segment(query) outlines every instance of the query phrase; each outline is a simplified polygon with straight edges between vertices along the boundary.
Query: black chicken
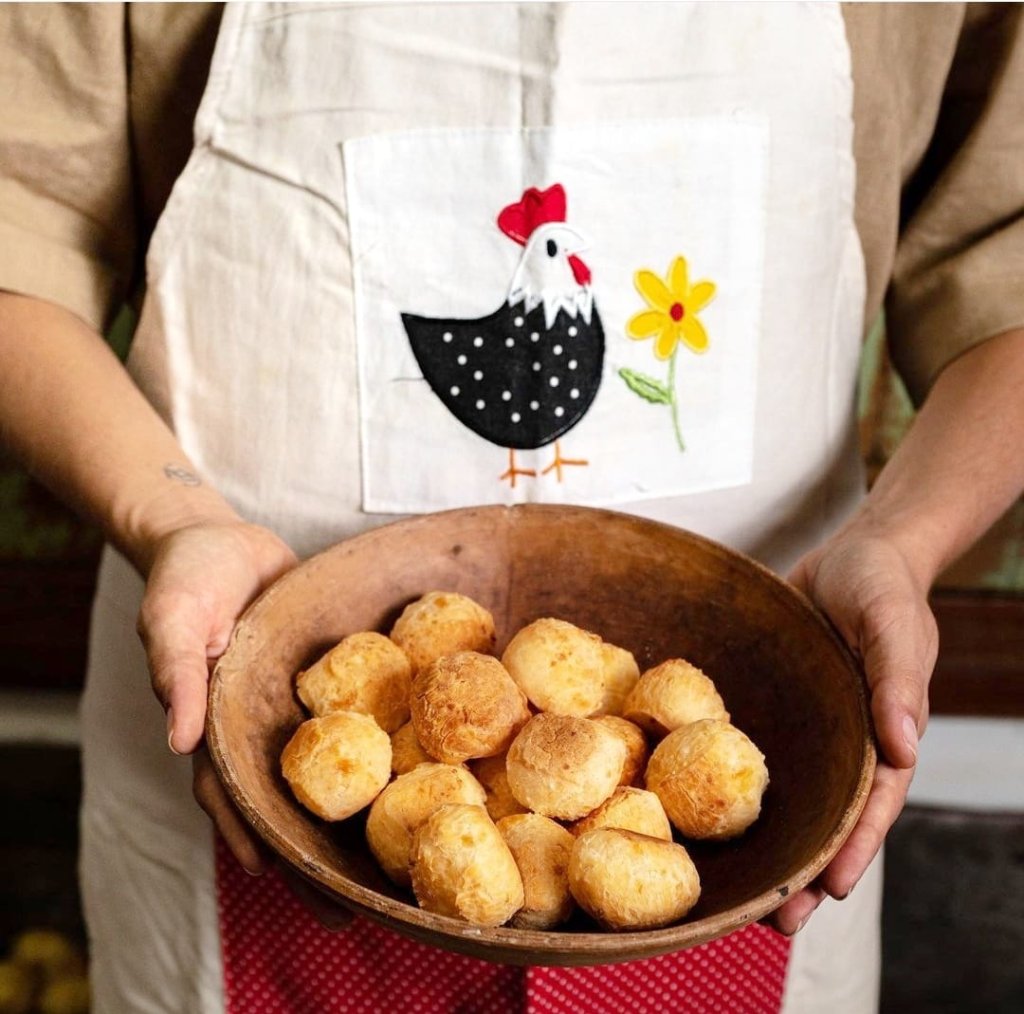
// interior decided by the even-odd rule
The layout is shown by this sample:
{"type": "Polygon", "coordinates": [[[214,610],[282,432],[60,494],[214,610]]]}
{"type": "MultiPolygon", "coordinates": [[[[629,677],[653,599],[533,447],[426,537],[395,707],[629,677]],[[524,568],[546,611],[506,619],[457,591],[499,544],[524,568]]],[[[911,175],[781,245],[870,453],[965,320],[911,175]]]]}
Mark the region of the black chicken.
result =
{"type": "Polygon", "coordinates": [[[458,420],[485,440],[509,449],[535,449],[553,442],[581,420],[597,393],[601,381],[604,351],[604,333],[590,287],[590,271],[576,254],[583,247],[580,235],[564,224],[566,200],[562,185],[556,184],[545,191],[527,189],[519,203],[506,207],[496,220],[504,233],[524,247],[505,304],[488,317],[471,320],[429,318],[402,313],[403,323],[422,373],[434,392],[458,420]]]}

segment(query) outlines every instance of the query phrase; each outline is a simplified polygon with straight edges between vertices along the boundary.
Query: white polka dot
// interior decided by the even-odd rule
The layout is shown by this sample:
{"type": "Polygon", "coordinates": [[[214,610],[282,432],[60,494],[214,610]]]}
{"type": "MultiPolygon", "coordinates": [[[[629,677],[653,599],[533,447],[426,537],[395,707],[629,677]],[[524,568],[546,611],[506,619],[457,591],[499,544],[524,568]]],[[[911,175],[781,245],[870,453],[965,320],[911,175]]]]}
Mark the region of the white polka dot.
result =
{"type": "Polygon", "coordinates": [[[533,363],[533,370],[536,372],[541,370],[541,364],[538,360],[533,363]]]}
{"type": "Polygon", "coordinates": [[[524,320],[522,316],[518,316],[514,318],[514,325],[517,327],[522,327],[524,323],[524,320]]]}
{"type": "Polygon", "coordinates": [[[476,401],[476,408],[481,411],[485,406],[485,402],[481,399],[476,401]]]}
{"type": "Polygon", "coordinates": [[[510,417],[513,423],[518,423],[521,418],[520,413],[516,412],[513,412],[510,417]]]}
{"type": "Polygon", "coordinates": [[[552,376],[549,382],[551,387],[557,387],[559,384],[559,378],[555,376],[552,376]]]}
{"type": "Polygon", "coordinates": [[[507,391],[503,391],[501,396],[503,401],[510,401],[512,396],[511,392],[506,390],[507,391]]]}
{"type": "Polygon", "coordinates": [[[473,341],[473,345],[478,348],[484,344],[484,339],[480,336],[476,336],[473,341]]]}
{"type": "Polygon", "coordinates": [[[576,400],[579,396],[579,392],[578,389],[570,389],[570,397],[576,400]]]}
{"type": "Polygon", "coordinates": [[[530,340],[533,342],[539,342],[539,333],[533,331],[530,335],[530,340]]]}
{"type": "Polygon", "coordinates": [[[574,326],[570,326],[568,329],[568,335],[571,337],[575,337],[578,333],[578,329],[574,326]]]}
{"type": "Polygon", "coordinates": [[[554,413],[556,417],[560,417],[564,415],[564,409],[561,405],[554,408],[554,413]]]}
{"type": "Polygon", "coordinates": [[[457,386],[453,386],[450,390],[451,396],[458,396],[460,392],[460,388],[457,386]]]}
{"type": "Polygon", "coordinates": [[[561,355],[563,351],[562,345],[554,345],[553,351],[555,355],[561,355]]]}
{"type": "Polygon", "coordinates": [[[457,363],[460,365],[465,365],[467,361],[467,357],[463,354],[462,354],[457,357],[457,363]]]}
{"type": "Polygon", "coordinates": [[[513,337],[508,337],[505,341],[506,347],[511,348],[513,347],[515,343],[513,337]]]}
{"type": "Polygon", "coordinates": [[[453,336],[451,332],[445,332],[442,337],[445,343],[449,343],[453,340],[453,336]]]}
{"type": "Polygon", "coordinates": [[[578,364],[576,360],[575,359],[568,361],[568,368],[571,370],[575,370],[578,364]]]}
{"type": "Polygon", "coordinates": [[[531,400],[530,405],[531,410],[536,411],[539,407],[539,403],[536,401],[532,401],[531,400]]]}
{"type": "Polygon", "coordinates": [[[482,371],[478,370],[473,373],[474,380],[478,381],[482,380],[483,376],[482,371]]]}

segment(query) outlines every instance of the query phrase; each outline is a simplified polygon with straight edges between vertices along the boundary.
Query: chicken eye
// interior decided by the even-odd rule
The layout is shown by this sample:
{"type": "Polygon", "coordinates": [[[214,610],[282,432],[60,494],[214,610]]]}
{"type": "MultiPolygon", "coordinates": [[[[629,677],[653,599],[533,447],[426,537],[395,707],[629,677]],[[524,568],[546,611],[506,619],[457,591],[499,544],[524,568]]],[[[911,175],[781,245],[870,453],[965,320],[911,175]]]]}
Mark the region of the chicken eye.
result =
{"type": "Polygon", "coordinates": [[[551,239],[548,239],[546,244],[546,248],[548,256],[552,257],[556,256],[558,249],[557,245],[555,241],[551,239]]]}

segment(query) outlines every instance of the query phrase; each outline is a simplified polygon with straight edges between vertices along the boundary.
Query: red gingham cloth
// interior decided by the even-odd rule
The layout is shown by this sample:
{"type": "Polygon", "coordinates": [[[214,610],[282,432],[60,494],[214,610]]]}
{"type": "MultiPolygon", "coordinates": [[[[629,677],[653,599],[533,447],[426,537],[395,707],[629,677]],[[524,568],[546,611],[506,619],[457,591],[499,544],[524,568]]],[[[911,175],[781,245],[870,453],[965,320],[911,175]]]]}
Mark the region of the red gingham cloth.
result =
{"type": "Polygon", "coordinates": [[[248,876],[218,839],[216,871],[227,1014],[371,1014],[395,1010],[416,1014],[663,1014],[667,1012],[741,1012],[745,1014],[775,1014],[780,1008],[790,941],[765,927],[753,925],[728,937],[678,953],[630,963],[583,968],[522,968],[498,965],[435,949],[392,933],[370,921],[358,918],[348,930],[334,934],[322,928],[292,894],[275,871],[257,879],[248,876]]]}

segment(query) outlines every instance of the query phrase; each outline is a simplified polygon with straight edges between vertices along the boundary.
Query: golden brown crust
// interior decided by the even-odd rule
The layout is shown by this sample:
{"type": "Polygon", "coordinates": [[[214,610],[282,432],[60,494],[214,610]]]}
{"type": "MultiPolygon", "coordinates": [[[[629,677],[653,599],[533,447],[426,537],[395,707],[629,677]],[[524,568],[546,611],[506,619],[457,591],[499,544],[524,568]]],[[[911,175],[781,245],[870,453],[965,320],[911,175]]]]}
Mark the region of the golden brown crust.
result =
{"type": "Polygon", "coordinates": [[[712,720],[703,720],[683,727],[669,734],[654,750],[646,772],[646,786],[658,795],[673,825],[684,835],[691,838],[724,840],[741,834],[759,816],[762,797],[769,780],[764,757],[748,737],[729,723],[712,720]]]}
{"type": "Polygon", "coordinates": [[[282,773],[298,800],[315,814],[328,821],[342,820],[370,804],[387,784],[391,770],[391,744],[387,735],[370,716],[353,712],[338,712],[327,716],[309,719],[298,728],[284,749],[281,758],[282,773]]]}
{"type": "Polygon", "coordinates": [[[516,800],[508,786],[506,763],[507,754],[502,754],[474,761],[468,767],[487,792],[486,807],[491,818],[496,821],[511,815],[525,813],[526,809],[516,800]]]}
{"type": "Polygon", "coordinates": [[[512,795],[526,808],[549,817],[574,820],[592,811],[609,797],[618,785],[626,755],[625,744],[600,723],[584,718],[543,713],[533,717],[514,740],[507,755],[507,778],[512,795]]]}
{"type": "Polygon", "coordinates": [[[600,714],[618,716],[622,714],[625,700],[639,679],[639,668],[633,655],[627,650],[605,642],[601,647],[603,665],[602,670],[602,683],[603,689],[601,705],[599,709],[600,714]]]}
{"type": "Polygon", "coordinates": [[[642,730],[635,724],[623,718],[612,715],[603,715],[593,719],[621,739],[626,747],[626,758],[620,778],[619,785],[634,785],[642,788],[642,777],[648,761],[649,751],[646,738],[642,730]]]}
{"type": "Polygon", "coordinates": [[[568,883],[568,866],[574,842],[573,836],[564,828],[551,819],[535,813],[508,815],[497,822],[497,827],[510,849],[521,874],[524,887],[524,904],[511,921],[516,928],[544,930],[550,929],[567,920],[575,907],[568,883]]]}
{"type": "Polygon", "coordinates": [[[699,898],[700,884],[697,870],[685,849],[678,844],[616,828],[599,828],[585,833],[575,840],[569,866],[569,880],[573,896],[582,908],[606,928],[614,930],[639,930],[660,927],[679,919],[690,910],[699,898]]]}
{"type": "Polygon", "coordinates": [[[596,635],[559,619],[542,618],[521,629],[510,641],[502,657],[503,664],[534,706],[543,712],[586,717],[601,710],[604,699],[604,658],[601,639],[596,635]]]}
{"type": "Polygon", "coordinates": [[[392,772],[396,775],[404,774],[423,763],[436,763],[435,759],[426,753],[416,736],[415,730],[410,720],[391,734],[392,754],[392,772]]]}
{"type": "Polygon", "coordinates": [[[668,841],[672,841],[672,828],[663,806],[655,793],[638,788],[624,787],[616,790],[611,797],[592,812],[570,826],[570,830],[576,837],[599,827],[616,827],[668,841]]]}
{"type": "Polygon", "coordinates": [[[406,606],[392,629],[390,637],[409,657],[414,674],[423,669],[439,657],[463,651],[474,651],[486,654],[493,652],[495,644],[495,628],[493,618],[487,610],[466,596],[450,592],[432,591],[406,606]]]}
{"type": "Polygon", "coordinates": [[[428,754],[446,763],[454,764],[469,760],[503,753],[530,716],[526,697],[496,658],[473,652],[460,652],[439,658],[418,673],[413,682],[411,702],[411,718],[418,739],[428,754]]]}
{"type": "Polygon", "coordinates": [[[508,921],[524,904],[524,890],[521,875],[509,847],[482,806],[450,803],[439,808],[415,832],[411,854],[411,883],[420,906],[429,911],[462,919],[474,925],[499,926],[508,921]]]}
{"type": "Polygon", "coordinates": [[[413,834],[417,828],[441,806],[450,803],[465,803],[483,806],[486,796],[484,790],[466,768],[437,763],[419,765],[411,771],[400,776],[383,790],[371,806],[366,825],[366,837],[371,850],[386,874],[398,885],[407,887],[411,884],[409,868],[413,834]]]}
{"type": "Polygon", "coordinates": [[[714,684],[702,671],[683,659],[670,659],[644,672],[626,699],[623,708],[623,717],[636,724],[651,736],[659,738],[684,725],[704,719],[714,719],[728,722],[730,717],[714,684]]]}
{"type": "Polygon", "coordinates": [[[297,690],[300,700],[317,717],[340,711],[353,711],[371,715],[385,732],[392,733],[408,720],[411,679],[411,665],[405,653],[386,636],[372,632],[361,632],[348,636],[297,677],[297,690]]]}

